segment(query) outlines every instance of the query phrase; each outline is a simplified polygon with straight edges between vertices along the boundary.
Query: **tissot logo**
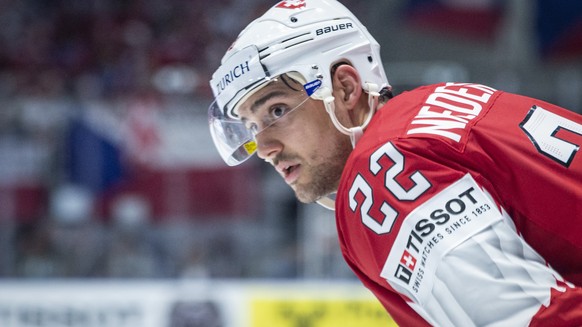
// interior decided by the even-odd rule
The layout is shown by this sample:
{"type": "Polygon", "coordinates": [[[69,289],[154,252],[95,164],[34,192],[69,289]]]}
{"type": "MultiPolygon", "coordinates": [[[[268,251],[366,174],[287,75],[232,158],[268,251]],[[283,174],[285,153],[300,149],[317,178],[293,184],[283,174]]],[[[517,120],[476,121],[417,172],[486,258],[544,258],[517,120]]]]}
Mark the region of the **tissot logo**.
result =
{"type": "Polygon", "coordinates": [[[461,244],[479,234],[488,232],[487,228],[504,220],[503,214],[497,209],[496,205],[477,183],[469,173],[436,194],[410,212],[404,219],[393,244],[381,274],[390,284],[394,288],[408,297],[415,303],[423,307],[435,295],[431,292],[440,278],[437,274],[437,270],[443,267],[455,268],[455,260],[445,260],[453,251],[465,251],[461,244]]]}
{"type": "Polygon", "coordinates": [[[412,276],[412,271],[408,269],[404,266],[402,265],[398,265],[395,272],[394,276],[407,284],[409,284],[411,280],[412,276]]]}
{"type": "Polygon", "coordinates": [[[416,260],[409,252],[405,250],[402,257],[400,262],[407,267],[413,271],[416,264],[416,260]]]}
{"type": "Polygon", "coordinates": [[[277,8],[290,9],[297,9],[306,7],[306,1],[304,0],[286,0],[288,1],[283,1],[276,5],[277,8]]]}
{"type": "Polygon", "coordinates": [[[408,284],[411,280],[412,274],[416,265],[417,259],[406,250],[404,250],[403,254],[400,260],[400,264],[398,265],[395,273],[395,277],[398,278],[408,284]]]}
{"type": "MultiPolygon", "coordinates": [[[[437,208],[432,211],[429,216],[419,219],[411,231],[401,258],[395,272],[394,276],[407,284],[409,284],[416,267],[418,258],[420,267],[424,267],[429,254],[446,236],[453,233],[462,226],[470,222],[472,218],[468,216],[459,217],[463,215],[468,207],[474,205],[478,202],[473,195],[475,191],[475,187],[470,187],[456,196],[443,202],[442,208],[437,208]]],[[[478,209],[479,213],[488,210],[489,206],[486,208],[478,209]]],[[[418,273],[422,273],[422,268],[418,273]]]]}

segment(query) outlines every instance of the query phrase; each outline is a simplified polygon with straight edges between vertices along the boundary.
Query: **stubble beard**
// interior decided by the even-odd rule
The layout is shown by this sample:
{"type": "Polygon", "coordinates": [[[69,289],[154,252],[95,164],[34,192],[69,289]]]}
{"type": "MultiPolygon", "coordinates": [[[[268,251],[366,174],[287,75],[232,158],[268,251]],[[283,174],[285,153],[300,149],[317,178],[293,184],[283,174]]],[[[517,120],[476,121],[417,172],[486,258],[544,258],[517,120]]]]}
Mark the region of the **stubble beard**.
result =
{"type": "MultiPolygon", "coordinates": [[[[340,142],[334,149],[329,157],[322,162],[315,165],[304,164],[302,172],[310,177],[308,182],[298,183],[293,186],[297,198],[300,202],[307,203],[313,203],[325,196],[337,191],[337,190],[345,164],[349,155],[353,149],[349,142],[340,142]]],[[[320,162],[321,159],[317,160],[318,156],[316,154],[311,162],[320,162]]]]}

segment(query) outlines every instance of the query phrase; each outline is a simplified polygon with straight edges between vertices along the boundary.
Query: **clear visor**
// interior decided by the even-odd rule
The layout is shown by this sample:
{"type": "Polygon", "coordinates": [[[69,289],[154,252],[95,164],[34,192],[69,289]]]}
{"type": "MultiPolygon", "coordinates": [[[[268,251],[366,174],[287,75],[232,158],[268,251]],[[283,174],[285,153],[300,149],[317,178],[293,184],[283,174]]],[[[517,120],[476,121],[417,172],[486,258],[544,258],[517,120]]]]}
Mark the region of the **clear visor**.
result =
{"type": "Polygon", "coordinates": [[[319,87],[320,83],[310,83],[303,85],[288,77],[280,77],[275,78],[259,91],[243,100],[236,106],[237,118],[233,118],[227,115],[225,109],[220,107],[216,100],[211,104],[208,112],[209,126],[214,143],[223,160],[230,166],[236,166],[243,162],[253,155],[257,149],[256,137],[266,129],[275,125],[281,123],[308,100],[313,91],[319,87]]]}
{"type": "Polygon", "coordinates": [[[225,115],[223,109],[219,107],[215,100],[209,107],[208,115],[210,130],[214,144],[222,158],[229,166],[235,166],[243,162],[251,156],[256,150],[256,143],[255,138],[251,131],[240,121],[229,117],[225,115]]]}

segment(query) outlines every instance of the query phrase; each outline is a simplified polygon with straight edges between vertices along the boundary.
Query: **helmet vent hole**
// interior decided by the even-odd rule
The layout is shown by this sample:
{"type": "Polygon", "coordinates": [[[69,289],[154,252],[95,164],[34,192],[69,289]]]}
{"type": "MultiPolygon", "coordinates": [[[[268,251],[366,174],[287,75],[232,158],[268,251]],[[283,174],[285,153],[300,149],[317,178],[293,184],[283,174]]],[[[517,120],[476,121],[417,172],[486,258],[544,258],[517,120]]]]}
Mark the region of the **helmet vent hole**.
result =
{"type": "Polygon", "coordinates": [[[372,56],[368,56],[367,58],[370,63],[374,62],[373,61],[373,60],[372,56]]]}
{"type": "Polygon", "coordinates": [[[299,19],[295,17],[291,17],[290,20],[291,22],[296,23],[298,20],[299,19]]]}

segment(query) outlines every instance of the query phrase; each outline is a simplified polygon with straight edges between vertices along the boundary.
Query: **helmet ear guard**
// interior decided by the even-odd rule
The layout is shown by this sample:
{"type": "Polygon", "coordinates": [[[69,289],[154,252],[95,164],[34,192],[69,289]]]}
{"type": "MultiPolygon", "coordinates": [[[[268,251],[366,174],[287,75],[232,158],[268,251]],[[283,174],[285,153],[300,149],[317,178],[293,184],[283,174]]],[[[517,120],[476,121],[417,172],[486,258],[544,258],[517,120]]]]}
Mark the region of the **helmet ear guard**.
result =
{"type": "MultiPolygon", "coordinates": [[[[218,110],[222,110],[222,118],[228,117],[234,120],[239,119],[237,112],[238,105],[266,85],[273,78],[283,74],[302,83],[309,96],[315,99],[323,100],[334,124],[340,131],[351,136],[354,145],[376,109],[379,90],[389,86],[380,58],[380,46],[352,13],[336,0],[304,0],[302,1],[281,1],[246,27],[223,57],[221,66],[213,75],[210,83],[215,97],[211,114],[209,109],[209,121],[212,130],[212,121],[218,110]],[[347,60],[358,72],[362,81],[361,88],[369,94],[370,113],[362,126],[348,129],[341,125],[335,116],[333,104],[331,70],[334,63],[347,60]]],[[[238,164],[247,159],[233,159],[228,157],[239,152],[230,150],[221,152],[223,159],[231,165],[238,164]]],[[[229,136],[213,138],[218,150],[226,148],[216,143],[229,136]]]]}

